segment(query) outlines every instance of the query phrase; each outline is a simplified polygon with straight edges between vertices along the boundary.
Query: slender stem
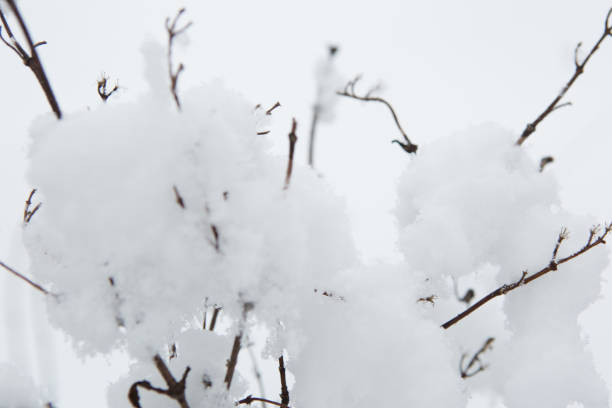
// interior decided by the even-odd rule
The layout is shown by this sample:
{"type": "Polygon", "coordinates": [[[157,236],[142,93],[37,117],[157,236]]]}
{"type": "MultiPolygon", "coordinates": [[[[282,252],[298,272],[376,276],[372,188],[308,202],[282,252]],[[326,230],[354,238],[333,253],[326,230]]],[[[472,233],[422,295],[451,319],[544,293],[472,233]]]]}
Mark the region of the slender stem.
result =
{"type": "MultiPolygon", "coordinates": [[[[62,114],[43,67],[36,50],[36,45],[33,41],[22,16],[18,9],[14,0],[6,0],[9,6],[14,14],[25,37],[31,54],[29,56],[22,47],[14,40],[15,47],[19,52],[25,65],[29,67],[37,79],[57,119],[61,119],[62,114]]],[[[0,17],[5,28],[10,37],[14,38],[5,18],[0,9],[0,17]]]]}
{"type": "Polygon", "coordinates": [[[27,283],[36,289],[47,295],[51,294],[51,293],[40,285],[34,282],[17,271],[4,263],[0,261],[0,266],[2,267],[9,272],[13,274],[27,283]]]}
{"type": "MultiPolygon", "coordinates": [[[[597,246],[606,243],[605,238],[612,228],[612,224],[608,224],[605,228],[604,232],[594,241],[592,240],[595,234],[596,228],[592,228],[586,245],[579,250],[568,256],[557,261],[553,258],[548,265],[536,273],[528,276],[526,271],[523,272],[521,278],[515,282],[503,285],[486,295],[477,302],[458,315],[441,325],[442,328],[447,329],[471,314],[488,302],[497,297],[504,295],[520,286],[528,284],[533,281],[552,271],[556,271],[558,266],[570,261],[597,246]]],[[[567,234],[564,229],[559,236],[567,234]]],[[[553,256],[556,256],[557,247],[553,253],[553,256]]],[[[559,238],[557,242],[561,241],[565,238],[559,238]]]]}
{"type": "Polygon", "coordinates": [[[313,109],[313,113],[312,118],[310,132],[309,146],[308,163],[310,167],[314,167],[314,148],[315,144],[316,130],[318,122],[320,106],[316,104],[313,109]]]}
{"type": "Polygon", "coordinates": [[[518,145],[522,145],[529,136],[536,131],[537,126],[551,113],[562,106],[567,106],[568,103],[558,105],[561,100],[578,78],[579,76],[583,74],[585,66],[598,49],[602,43],[608,36],[612,34],[611,28],[609,24],[612,8],[608,12],[606,19],[604,31],[598,40],[592,48],[584,60],[580,63],[578,60],[578,51],[582,43],[578,44],[575,50],[574,56],[575,72],[562,89],[561,91],[541,114],[532,122],[527,125],[516,143],[518,145]]]}

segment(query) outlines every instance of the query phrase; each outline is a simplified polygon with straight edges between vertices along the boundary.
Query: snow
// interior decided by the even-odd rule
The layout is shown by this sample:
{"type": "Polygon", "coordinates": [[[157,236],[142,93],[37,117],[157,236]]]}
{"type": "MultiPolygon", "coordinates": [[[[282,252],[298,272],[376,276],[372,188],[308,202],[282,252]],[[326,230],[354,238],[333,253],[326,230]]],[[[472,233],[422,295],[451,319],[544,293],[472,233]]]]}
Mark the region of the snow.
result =
{"type": "MultiPolygon", "coordinates": [[[[566,226],[572,234],[559,251],[560,258],[581,248],[595,219],[572,215],[561,207],[557,182],[514,143],[517,135],[494,124],[479,125],[420,146],[418,155],[407,160],[399,182],[396,214],[403,262],[393,266],[383,262],[365,266],[359,261],[343,199],[309,167],[295,166],[289,189],[284,189],[286,158],[270,154],[270,139],[256,133],[270,124],[270,115],[218,80],[181,92],[181,111],[175,107],[168,88],[164,49],[149,41],[143,48],[150,91],[134,102],[101,104],[93,110],[66,114],[60,122],[46,115],[31,125],[28,182],[38,187],[37,199],[45,204],[22,231],[34,278],[53,294],[46,297],[50,321],[69,336],[82,356],[126,350],[132,360],[130,372],[108,388],[109,406],[128,406],[127,391],[135,381],[146,379],[158,387],[165,386],[151,359],[159,353],[177,379],[190,366],[185,396],[193,407],[230,407],[247,392],[249,382],[237,374],[228,393],[222,380],[234,337],[266,329],[266,357],[287,356],[287,368],[296,381],[289,392],[296,407],[447,406],[466,406],[473,396],[484,395],[511,408],[580,403],[590,407],[607,406],[608,392],[579,333],[578,315],[596,299],[608,256],[598,247],[548,275],[482,307],[457,325],[445,330],[439,326],[464,308],[454,295],[453,281],[476,290],[476,300],[502,284],[516,282],[524,270],[531,274],[548,265],[559,231],[566,226]],[[487,368],[472,379],[462,380],[458,367],[462,353],[470,357],[489,336],[497,340],[482,356],[487,368]],[[199,329],[206,307],[220,304],[227,327],[212,332],[199,329]],[[170,344],[177,345],[178,356],[168,362],[166,351],[170,344]]],[[[319,65],[317,102],[322,120],[332,120],[339,77],[329,56],[319,65]]],[[[32,404],[32,394],[20,391],[25,379],[15,377],[4,385],[16,404],[32,404]]],[[[167,406],[168,398],[142,390],[143,407],[167,406]]]]}

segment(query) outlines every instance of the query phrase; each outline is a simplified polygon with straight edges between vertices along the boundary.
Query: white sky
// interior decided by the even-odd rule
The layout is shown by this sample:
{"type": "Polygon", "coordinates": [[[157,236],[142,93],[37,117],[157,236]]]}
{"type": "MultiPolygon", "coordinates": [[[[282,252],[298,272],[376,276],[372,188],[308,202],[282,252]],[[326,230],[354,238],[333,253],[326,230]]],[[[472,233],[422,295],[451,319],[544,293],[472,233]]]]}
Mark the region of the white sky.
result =
{"type": "MultiPolygon", "coordinates": [[[[314,93],[313,64],[325,53],[327,44],[339,44],[338,69],[348,77],[364,73],[363,85],[384,83],[383,95],[394,104],[406,132],[423,148],[433,139],[484,121],[496,122],[518,133],[545,108],[572,74],[575,43],[582,40],[585,53],[602,33],[609,2],[602,0],[582,2],[552,0],[380,1],[263,0],[253,1],[150,1],[20,0],[21,9],[36,40],[49,42],[38,49],[61,107],[67,113],[101,104],[95,90],[96,80],[102,71],[118,79],[123,91],[108,103],[133,100],[146,89],[140,47],[147,38],[165,43],[164,19],[186,5],[186,18],[193,21],[188,43],[178,50],[177,58],[187,66],[179,84],[183,88],[218,77],[256,103],[268,106],[279,100],[283,106],[275,112],[271,136],[278,139],[278,154],[286,154],[286,136],[292,116],[297,117],[299,142],[296,155],[305,163],[308,131],[314,93]]],[[[385,107],[341,100],[334,124],[319,126],[316,162],[318,170],[346,197],[347,206],[356,223],[356,238],[366,261],[397,260],[390,212],[394,203],[394,182],[409,157],[389,141],[399,136],[385,107]]],[[[612,195],[609,191],[612,120],[610,98],[612,86],[612,39],[608,39],[566,98],[574,104],[551,115],[524,146],[535,158],[552,154],[557,161],[546,170],[557,174],[565,207],[575,212],[592,214],[602,220],[612,219],[612,195]]],[[[33,118],[50,111],[34,77],[7,47],[0,47],[0,119],[2,126],[0,141],[0,258],[21,270],[27,270],[27,262],[19,243],[19,229],[23,202],[31,186],[25,183],[27,128],[33,118]]],[[[32,368],[39,359],[23,348],[38,329],[42,345],[49,336],[43,327],[32,331],[26,318],[28,309],[41,314],[38,296],[11,277],[0,275],[2,304],[0,346],[0,361],[11,360],[32,368]]],[[[587,324],[599,362],[611,356],[603,351],[612,338],[608,314],[610,303],[605,299],[588,315],[587,324]]],[[[63,375],[76,375],[82,369],[81,382],[85,387],[97,369],[91,362],[86,370],[61,357],[57,363],[63,375]]],[[[601,364],[602,371],[612,385],[612,366],[601,364]]],[[[79,399],[75,396],[61,407],[77,406],[79,399]]],[[[53,360],[54,352],[41,353],[53,360]]]]}

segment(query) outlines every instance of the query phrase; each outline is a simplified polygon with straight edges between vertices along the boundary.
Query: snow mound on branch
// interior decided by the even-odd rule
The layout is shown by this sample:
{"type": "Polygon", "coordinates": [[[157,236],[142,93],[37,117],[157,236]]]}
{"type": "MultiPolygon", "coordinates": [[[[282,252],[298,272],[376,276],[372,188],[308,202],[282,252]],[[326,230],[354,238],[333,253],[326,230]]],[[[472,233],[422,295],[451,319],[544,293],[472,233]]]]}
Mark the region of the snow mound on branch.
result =
{"type": "MultiPolygon", "coordinates": [[[[560,207],[557,185],[551,174],[540,172],[525,150],[515,145],[516,136],[493,125],[482,125],[426,145],[401,176],[397,213],[400,225],[400,245],[408,264],[431,279],[433,289],[451,299],[441,299],[439,309],[447,311],[454,302],[454,310],[441,323],[463,310],[448,287],[448,277],[460,278],[473,275],[486,266],[496,272],[492,286],[477,293],[474,302],[500,286],[518,281],[523,271],[533,274],[548,266],[561,229],[566,226],[571,235],[559,248],[557,260],[570,255],[586,245],[590,228],[597,220],[572,215],[560,207]]],[[[493,349],[483,357],[491,367],[469,382],[476,388],[495,389],[509,408],[566,405],[573,401],[583,402],[587,406],[602,407],[607,405],[608,392],[580,338],[577,316],[596,299],[600,290],[601,274],[608,262],[606,251],[595,248],[565,264],[555,271],[494,301],[503,302],[502,315],[494,313],[493,302],[488,303],[451,329],[458,355],[478,346],[477,339],[497,338],[493,349]],[[506,320],[505,330],[495,329],[501,318],[506,320]]]]}
{"type": "MultiPolygon", "coordinates": [[[[310,294],[315,287],[325,287],[337,272],[354,264],[357,260],[342,201],[309,169],[295,168],[290,189],[283,190],[286,159],[267,154],[268,141],[255,133],[262,113],[238,95],[217,83],[182,94],[182,109],[179,113],[166,94],[155,92],[132,104],[104,104],[94,111],[73,114],[58,122],[39,121],[31,131],[29,182],[38,189],[43,206],[25,230],[25,242],[31,258],[33,274],[58,296],[48,297],[52,322],[69,333],[85,352],[105,352],[125,341],[133,355],[150,355],[202,311],[203,303],[223,305],[225,315],[241,317],[243,302],[255,303],[263,322],[276,322],[295,310],[290,306],[300,301],[299,293],[310,294]]],[[[146,74],[152,81],[161,74],[154,62],[146,74]]],[[[149,44],[147,51],[153,58],[160,54],[149,44]]]]}

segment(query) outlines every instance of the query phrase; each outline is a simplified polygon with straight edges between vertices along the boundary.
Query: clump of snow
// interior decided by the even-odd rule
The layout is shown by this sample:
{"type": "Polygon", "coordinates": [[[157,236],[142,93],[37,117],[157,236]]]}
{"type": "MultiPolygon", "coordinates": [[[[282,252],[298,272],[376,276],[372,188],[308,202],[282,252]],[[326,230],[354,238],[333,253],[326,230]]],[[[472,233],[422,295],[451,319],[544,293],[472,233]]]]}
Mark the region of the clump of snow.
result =
{"type": "MultiPolygon", "coordinates": [[[[406,263],[432,280],[431,286],[443,296],[440,309],[448,313],[449,305],[455,304],[455,311],[440,321],[444,322],[463,310],[448,283],[451,276],[455,279],[472,276],[487,265],[496,271],[488,289],[480,288],[475,301],[502,285],[517,282],[524,271],[534,273],[549,265],[556,242],[563,226],[572,234],[560,247],[557,259],[570,255],[586,244],[590,227],[597,222],[587,217],[576,217],[560,208],[556,182],[550,174],[541,173],[525,151],[514,144],[516,136],[495,126],[481,125],[423,147],[401,178],[397,212],[401,230],[400,248],[406,258],[406,263]]],[[[492,367],[478,374],[477,387],[496,389],[508,407],[564,406],[573,401],[583,402],[588,406],[606,406],[608,394],[581,339],[577,317],[596,298],[600,290],[601,274],[608,262],[605,251],[595,248],[549,274],[508,294],[495,302],[503,302],[503,308],[496,311],[492,301],[450,330],[458,348],[458,355],[468,349],[475,351],[487,337],[497,337],[493,350],[484,356],[492,367]],[[505,320],[505,327],[498,327],[505,320]]],[[[431,312],[438,319],[441,313],[431,312]]]]}

